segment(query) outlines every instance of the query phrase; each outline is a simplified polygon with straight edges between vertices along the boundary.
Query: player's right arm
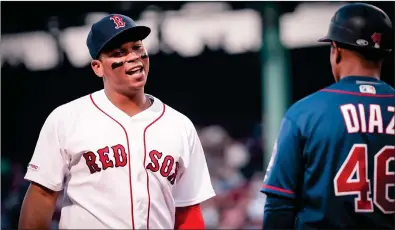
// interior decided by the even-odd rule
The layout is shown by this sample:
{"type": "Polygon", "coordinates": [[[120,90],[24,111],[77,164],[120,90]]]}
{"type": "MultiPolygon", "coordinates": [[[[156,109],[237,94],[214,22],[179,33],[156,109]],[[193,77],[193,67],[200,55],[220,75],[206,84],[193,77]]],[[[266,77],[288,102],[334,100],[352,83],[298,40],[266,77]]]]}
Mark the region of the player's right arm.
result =
{"type": "Polygon", "coordinates": [[[21,210],[18,227],[20,229],[49,229],[56,204],[59,191],[63,190],[63,184],[65,176],[68,172],[68,158],[63,150],[63,139],[64,135],[62,119],[62,114],[59,107],[50,114],[46,120],[41,130],[33,155],[28,167],[25,179],[31,182],[24,199],[21,210]]]}
{"type": "Polygon", "coordinates": [[[303,172],[302,149],[302,136],[298,125],[287,117],[283,118],[279,133],[266,174],[261,192],[265,193],[267,196],[264,211],[263,229],[293,229],[295,221],[297,193],[301,174],[303,172]]]}
{"type": "Polygon", "coordinates": [[[18,229],[49,229],[52,219],[53,214],[55,210],[57,197],[58,197],[58,192],[49,189],[39,184],[32,182],[28,189],[24,200],[22,206],[19,222],[18,229]]]}

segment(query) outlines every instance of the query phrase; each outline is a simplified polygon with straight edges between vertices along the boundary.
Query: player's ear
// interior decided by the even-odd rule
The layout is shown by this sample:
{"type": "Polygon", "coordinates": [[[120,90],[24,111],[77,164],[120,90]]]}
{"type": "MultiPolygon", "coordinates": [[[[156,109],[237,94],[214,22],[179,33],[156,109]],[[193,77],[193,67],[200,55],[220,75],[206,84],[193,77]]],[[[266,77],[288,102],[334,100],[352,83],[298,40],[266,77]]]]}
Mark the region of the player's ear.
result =
{"type": "Polygon", "coordinates": [[[337,64],[339,64],[341,60],[342,54],[342,48],[338,47],[336,43],[334,42],[331,43],[332,48],[332,52],[334,52],[335,58],[336,65],[337,64]]]}
{"type": "Polygon", "coordinates": [[[336,59],[335,60],[336,64],[339,64],[341,61],[342,53],[342,49],[338,48],[336,48],[336,59]]]}
{"type": "Polygon", "coordinates": [[[96,59],[91,61],[91,66],[93,70],[98,77],[103,77],[104,75],[103,65],[102,64],[100,60],[96,60],[96,59]]]}

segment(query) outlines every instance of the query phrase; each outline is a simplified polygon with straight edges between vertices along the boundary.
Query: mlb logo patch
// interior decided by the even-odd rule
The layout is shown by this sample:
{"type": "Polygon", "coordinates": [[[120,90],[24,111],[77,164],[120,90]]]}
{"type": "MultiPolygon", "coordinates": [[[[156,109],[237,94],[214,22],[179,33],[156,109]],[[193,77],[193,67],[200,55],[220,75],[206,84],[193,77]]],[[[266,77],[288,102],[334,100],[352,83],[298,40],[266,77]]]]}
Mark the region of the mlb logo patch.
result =
{"type": "Polygon", "coordinates": [[[28,170],[38,171],[40,167],[36,165],[29,163],[28,166],[28,170]]]}
{"type": "Polygon", "coordinates": [[[359,88],[361,93],[374,94],[376,94],[376,90],[374,86],[370,85],[360,85],[359,88]]]}

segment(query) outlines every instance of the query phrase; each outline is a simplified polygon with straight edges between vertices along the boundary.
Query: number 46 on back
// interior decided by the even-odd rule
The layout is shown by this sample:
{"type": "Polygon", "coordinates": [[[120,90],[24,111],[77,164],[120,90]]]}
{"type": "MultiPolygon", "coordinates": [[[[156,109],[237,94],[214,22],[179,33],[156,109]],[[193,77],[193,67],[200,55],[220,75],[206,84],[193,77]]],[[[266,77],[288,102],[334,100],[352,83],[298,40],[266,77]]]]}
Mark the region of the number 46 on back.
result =
{"type": "Polygon", "coordinates": [[[334,178],[334,187],[336,196],[355,195],[359,196],[355,200],[355,212],[373,212],[374,210],[373,204],[379,208],[383,213],[388,214],[395,213],[395,199],[389,197],[389,191],[390,187],[395,187],[395,172],[390,172],[390,168],[391,160],[394,165],[395,163],[395,146],[385,146],[374,156],[374,166],[373,195],[371,198],[371,183],[367,176],[368,172],[368,150],[366,144],[355,144],[352,148],[347,157],[334,178]],[[356,173],[356,178],[352,178],[355,173],[356,173]]]}

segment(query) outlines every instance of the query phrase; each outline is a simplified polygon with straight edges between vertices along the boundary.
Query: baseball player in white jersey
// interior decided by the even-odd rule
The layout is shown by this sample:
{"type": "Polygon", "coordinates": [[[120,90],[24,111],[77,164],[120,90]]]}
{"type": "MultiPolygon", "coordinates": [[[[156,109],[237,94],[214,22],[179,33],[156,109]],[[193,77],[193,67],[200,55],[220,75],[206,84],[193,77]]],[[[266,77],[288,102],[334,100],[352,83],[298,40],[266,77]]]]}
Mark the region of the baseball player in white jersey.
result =
{"type": "Polygon", "coordinates": [[[65,197],[62,208],[59,229],[184,229],[188,228],[203,229],[204,223],[199,204],[215,195],[211,182],[202,146],[194,126],[188,118],[165,104],[153,96],[144,93],[149,67],[149,58],[141,41],[150,34],[150,28],[136,25],[128,16],[112,14],[93,24],[87,39],[87,45],[92,59],[91,66],[97,76],[102,77],[104,82],[104,89],[57,107],[48,117],[41,130],[36,147],[24,179],[32,181],[23,203],[19,223],[19,229],[40,229],[49,228],[55,206],[58,192],[64,192],[65,197]]]}

